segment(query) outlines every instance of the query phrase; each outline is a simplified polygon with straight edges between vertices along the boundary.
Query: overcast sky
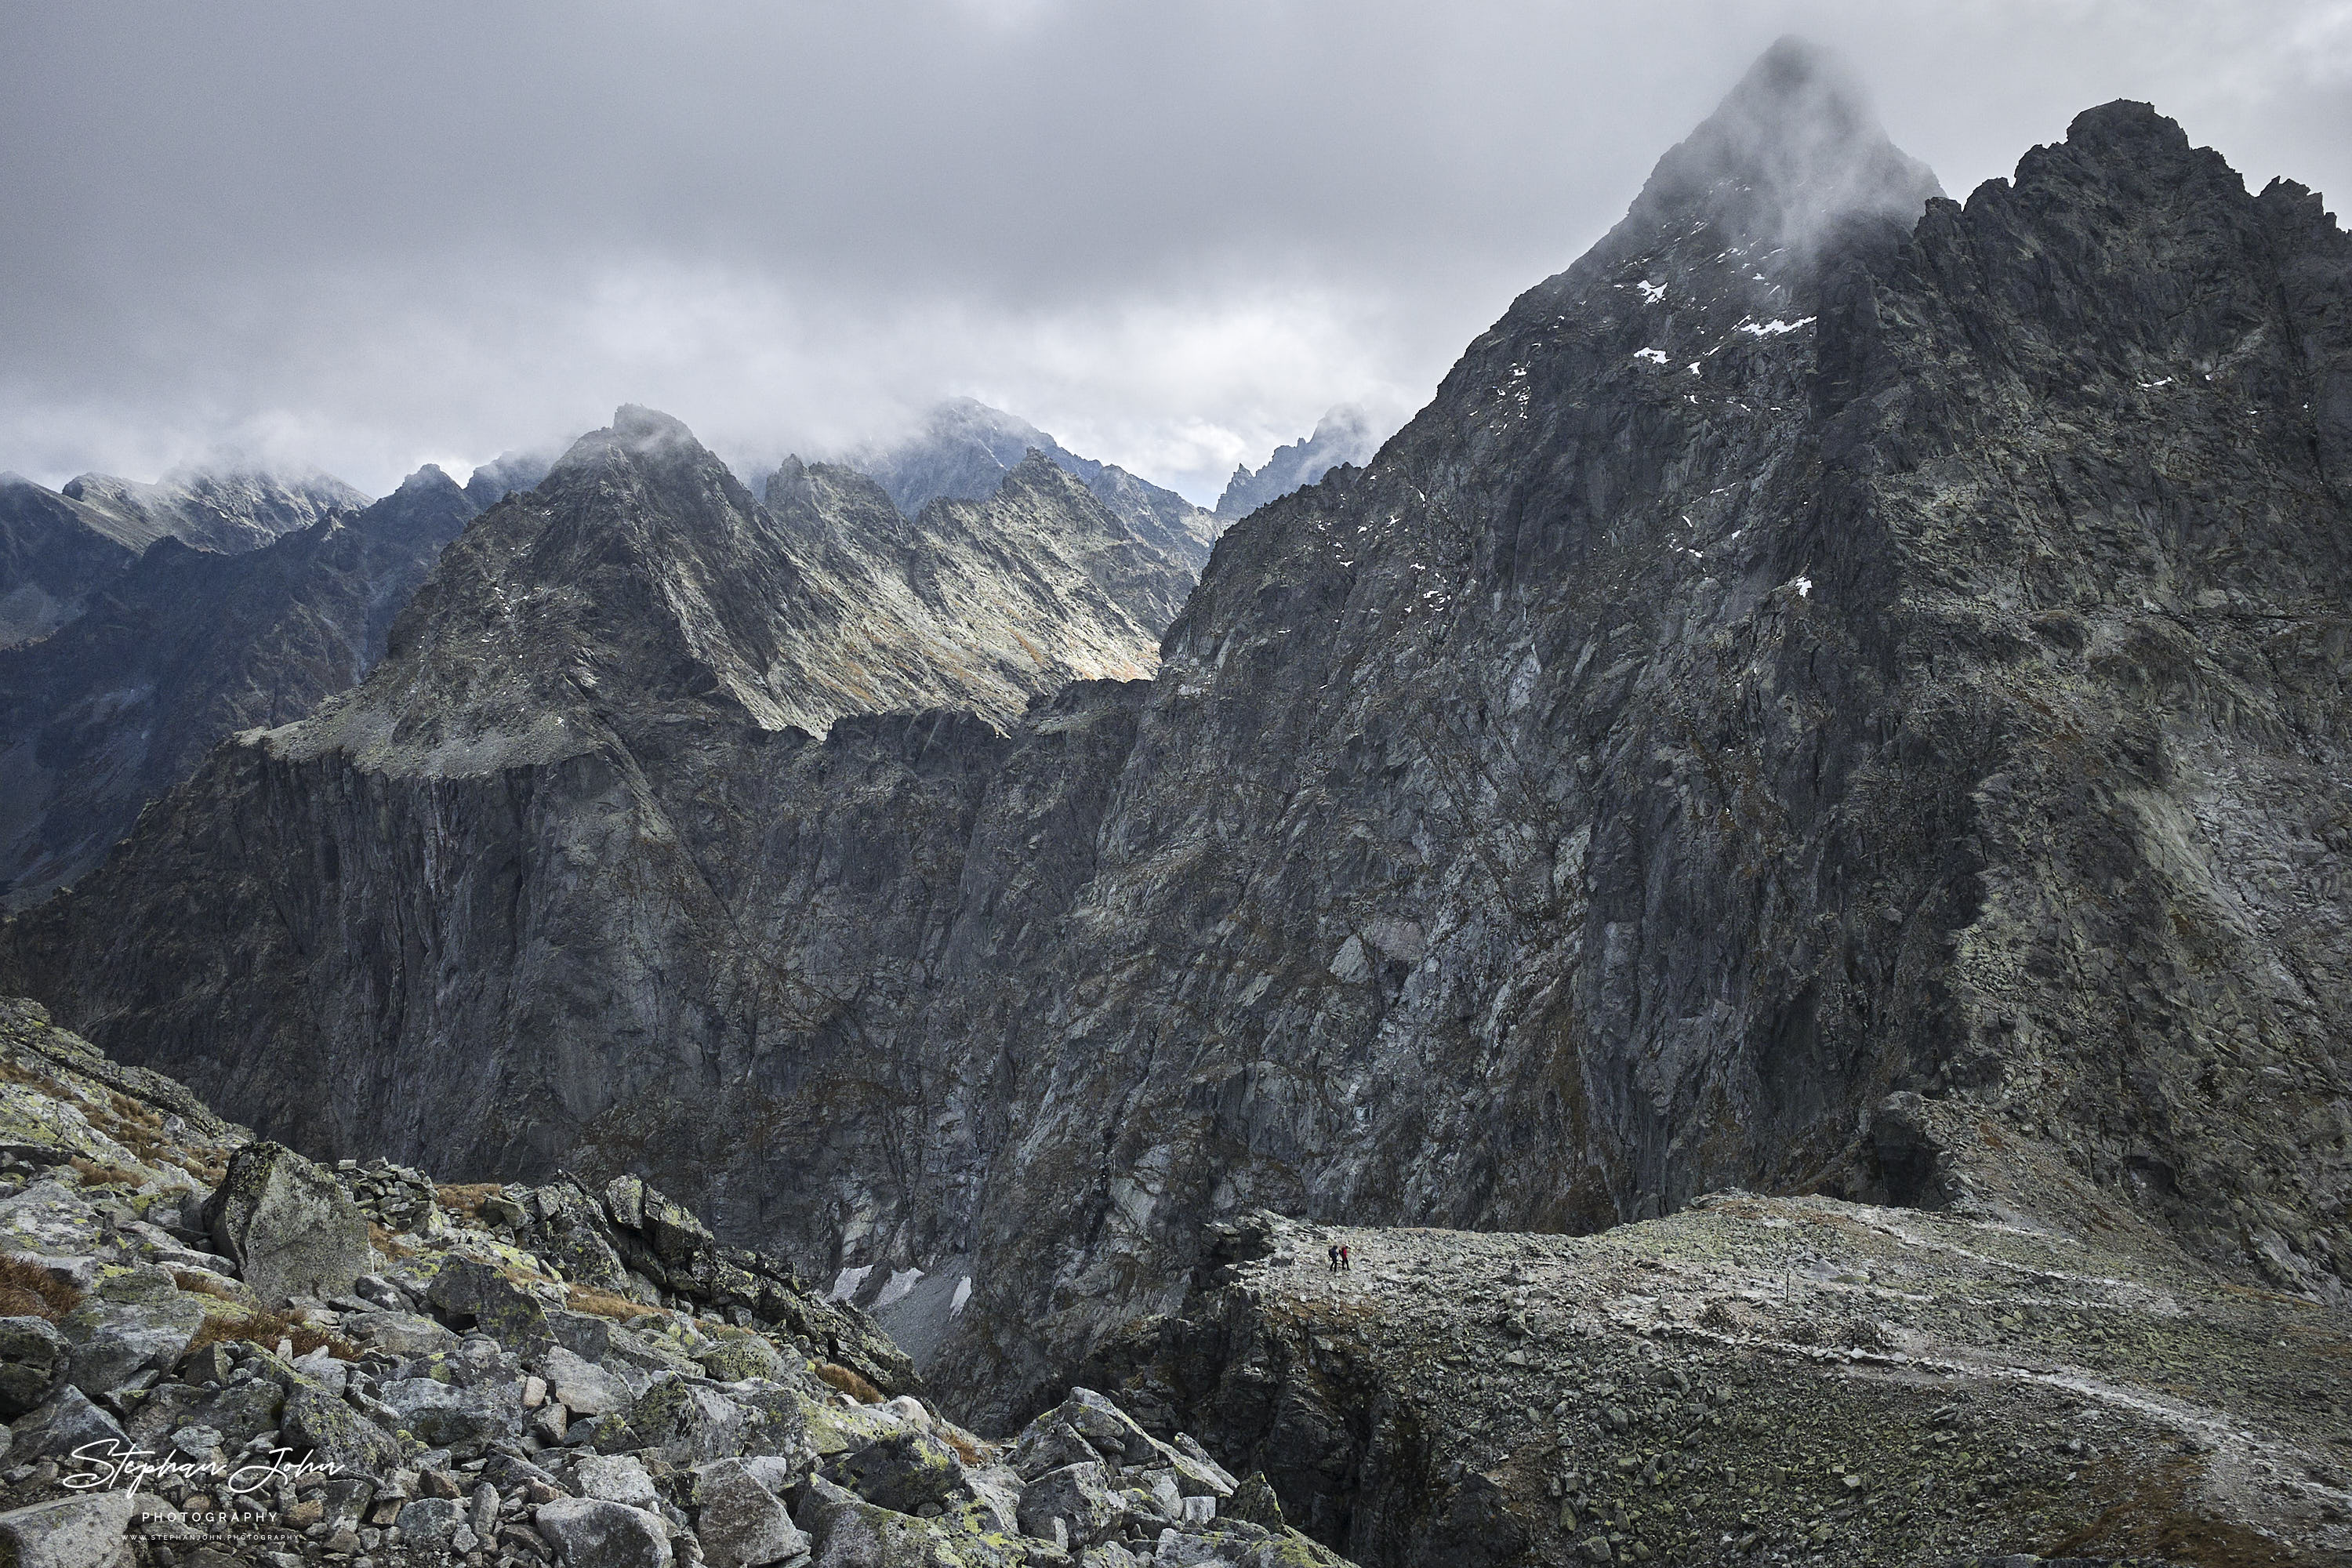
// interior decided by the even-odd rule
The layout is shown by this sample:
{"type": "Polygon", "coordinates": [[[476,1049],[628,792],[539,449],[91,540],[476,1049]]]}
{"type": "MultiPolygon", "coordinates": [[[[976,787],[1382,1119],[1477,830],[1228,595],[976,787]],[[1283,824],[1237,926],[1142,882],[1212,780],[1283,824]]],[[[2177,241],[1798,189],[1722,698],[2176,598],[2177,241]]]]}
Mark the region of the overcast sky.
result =
{"type": "Polygon", "coordinates": [[[1843,48],[1871,87],[1893,136],[1961,196],[2095,102],[2149,99],[2259,185],[2282,174],[2338,197],[2352,190],[2352,0],[1645,1],[1642,4],[978,0],[633,4],[482,0],[327,6],[224,0],[0,0],[0,464],[52,485],[91,468],[142,478],[224,449],[326,468],[376,494],[426,459],[457,472],[506,448],[554,445],[635,400],[674,412],[740,467],[876,433],[943,395],[969,394],[1026,416],[1071,446],[1208,500],[1238,458],[1255,463],[1342,400],[1401,419],[1517,290],[1566,265],[1619,216],[1659,153],[1690,130],[1774,36],[1792,30],[1843,48]]]}

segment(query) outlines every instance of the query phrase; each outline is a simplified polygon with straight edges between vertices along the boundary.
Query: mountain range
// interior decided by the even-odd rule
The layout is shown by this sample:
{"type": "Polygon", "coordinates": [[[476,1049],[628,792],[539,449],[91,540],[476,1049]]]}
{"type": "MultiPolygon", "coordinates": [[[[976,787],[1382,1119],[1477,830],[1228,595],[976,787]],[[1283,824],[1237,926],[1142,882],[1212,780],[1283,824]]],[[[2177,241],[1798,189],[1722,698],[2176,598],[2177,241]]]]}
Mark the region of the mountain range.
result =
{"type": "Polygon", "coordinates": [[[1380,440],[1368,411],[1354,405],[1341,405],[1328,412],[1307,438],[1278,447],[1255,471],[1239,464],[1213,510],[1218,519],[1240,519],[1270,501],[1318,481],[1335,467],[1364,463],[1379,448],[1380,440]]]}
{"type": "MultiPolygon", "coordinates": [[[[1784,41],[1657,167],[1621,223],[1580,259],[1520,295],[1380,450],[1225,526],[1113,503],[1102,483],[974,405],[950,405],[914,446],[845,466],[786,461],[756,499],[675,419],[632,407],[466,526],[391,625],[382,662],[309,717],[219,745],[76,886],[0,927],[0,990],[35,996],[115,1058],[175,1073],[226,1112],[321,1155],[375,1153],[490,1177],[652,1176],[733,1239],[843,1278],[973,1423],[1009,1429],[1092,1363],[1236,1399],[1278,1381],[1231,1320],[1204,1323],[1203,1294],[1276,1254],[1261,1205],[1302,1223],[1578,1236],[1678,1214],[1738,1188],[1850,1206],[1755,1211],[1757,1231],[1922,1210],[2146,1268],[2136,1301],[2208,1278],[2339,1323],[2352,1267],[2352,721],[2341,607],[2352,592],[2352,245],[2313,193],[2282,179],[2258,192],[2146,103],[2106,103],[1959,202],[1891,142],[1834,59],[1784,41]]],[[[1379,1475],[1304,1447],[1406,1464],[1422,1418],[1352,1382],[1286,1377],[1256,1435],[1329,1505],[1314,1528],[1371,1562],[1430,1562],[1506,1538],[1480,1499],[1542,1489],[1517,1447],[1428,1482],[1424,1512],[1374,1516],[1379,1475]]]]}
{"type": "Polygon", "coordinates": [[[1049,436],[1016,417],[968,398],[947,400],[929,410],[915,431],[894,441],[869,445],[848,455],[843,461],[877,479],[900,510],[911,517],[935,499],[982,500],[993,493],[1002,479],[1034,450],[1078,479],[1139,539],[1197,572],[1206,561],[1220,525],[1217,518],[1170,490],[1150,484],[1118,467],[1073,455],[1049,436]]]}

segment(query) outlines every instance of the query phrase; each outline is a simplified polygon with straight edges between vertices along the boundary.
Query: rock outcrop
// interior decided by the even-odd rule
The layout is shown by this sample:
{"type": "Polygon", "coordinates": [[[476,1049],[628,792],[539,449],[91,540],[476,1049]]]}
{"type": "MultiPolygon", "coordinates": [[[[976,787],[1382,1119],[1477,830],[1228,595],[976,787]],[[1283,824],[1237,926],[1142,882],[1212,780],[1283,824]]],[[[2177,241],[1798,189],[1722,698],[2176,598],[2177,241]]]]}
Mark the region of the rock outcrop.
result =
{"type": "Polygon", "coordinates": [[[238,1149],[231,1158],[222,1182],[204,1208],[205,1227],[215,1248],[236,1265],[239,1276],[266,1306],[280,1306],[296,1297],[327,1298],[350,1294],[359,1275],[370,1270],[367,1225],[348,1191],[329,1173],[283,1145],[259,1141],[238,1149]]]}
{"type": "Polygon", "coordinates": [[[1194,1289],[1176,1313],[1139,1330],[1088,1370],[1150,1426],[1191,1427],[1235,1469],[1264,1471],[1290,1521],[1366,1564],[1906,1563],[2135,1561],[2239,1566],[2352,1561],[2352,1313],[2230,1285],[2183,1261],[2168,1240],[2124,1214],[2095,1241],[1979,1217],[1733,1193],[1592,1237],[1322,1227],[1249,1214],[1217,1227],[1194,1289]],[[1334,1272],[1328,1254],[1344,1245],[1350,1267],[1334,1272]]]}
{"type": "Polygon", "coordinates": [[[20,907],[76,879],[128,831],[144,805],[191,774],[212,747],[237,731],[289,723],[359,681],[383,655],[392,622],[444,548],[476,513],[475,502],[436,468],[415,473],[393,494],[355,513],[340,513],[245,553],[217,554],[164,537],[111,570],[69,623],[27,647],[0,651],[0,905],[20,907]]]}
{"type": "Polygon", "coordinates": [[[566,1180],[537,1189],[439,1186],[425,1205],[384,1203],[407,1186],[380,1163],[325,1171],[201,1111],[175,1084],[119,1069],[26,1004],[0,1002],[0,1072],[15,1131],[0,1185],[0,1282],[33,1315],[0,1316],[0,1384],[15,1402],[0,1479],[0,1538],[26,1563],[348,1563],[609,1565],[927,1563],[1003,1568],[1151,1563],[1346,1568],[1343,1560],[1288,1528],[1218,1517],[1236,1484],[1190,1436],[1151,1436],[1108,1399],[1081,1388],[1012,1441],[992,1442],[947,1420],[919,1397],[906,1361],[856,1310],[831,1304],[758,1255],[718,1247],[696,1216],[640,1181],[614,1181],[599,1198],[566,1180]],[[414,1228],[360,1227],[359,1196],[414,1228]],[[340,1253],[288,1273],[289,1247],[318,1254],[325,1237],[340,1253]]]}
{"type": "Polygon", "coordinates": [[[985,1425],[1036,1411],[1086,1353],[1180,1300],[1203,1222],[1261,1203],[1312,1219],[1574,1234],[1665,1214],[1728,1186],[1943,1207],[1982,1202],[2089,1235],[2114,1204],[2242,1284],[2335,1300],[2352,1264],[2352,942],[2345,620],[2352,586],[2352,246],[2308,193],[2281,182],[2259,194],[2144,104],[2105,105],[1962,204],[1943,200],[1815,53],[1780,46],[1659,169],[1620,227],[1473,343],[1430,405],[1370,462],[1263,508],[1223,536],[1149,683],[1078,683],[996,723],[940,713],[836,718],[821,742],[782,727],[862,679],[875,707],[970,700],[864,652],[778,659],[814,572],[720,470],[649,417],[604,434],[446,557],[370,684],[328,719],[219,753],[97,874],[6,930],[0,971],[128,1058],[180,1071],[276,1137],[504,1176],[651,1174],[730,1238],[890,1281],[956,1260],[927,1375],[985,1425]]]}

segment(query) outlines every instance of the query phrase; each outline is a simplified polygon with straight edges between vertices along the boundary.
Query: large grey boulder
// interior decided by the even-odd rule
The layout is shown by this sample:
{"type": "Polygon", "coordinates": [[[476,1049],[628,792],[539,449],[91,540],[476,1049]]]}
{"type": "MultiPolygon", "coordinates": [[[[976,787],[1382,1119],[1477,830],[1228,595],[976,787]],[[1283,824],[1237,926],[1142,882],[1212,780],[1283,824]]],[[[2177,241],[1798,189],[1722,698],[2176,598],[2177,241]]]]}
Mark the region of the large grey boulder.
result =
{"type": "Polygon", "coordinates": [[[428,1446],[456,1449],[472,1448],[520,1428],[521,1409],[519,1391],[511,1384],[465,1386],[427,1377],[396,1379],[382,1384],[379,1395],[383,1405],[399,1414],[405,1429],[428,1446]]]}
{"type": "Polygon", "coordinates": [[[237,1150],[222,1183],[205,1206],[205,1226],[216,1247],[237,1264],[244,1282],[266,1302],[278,1304],[296,1296],[349,1295],[358,1276],[370,1268],[370,1248],[366,1222],[349,1194],[331,1173],[279,1143],[262,1142],[237,1150]]]}
{"type": "Polygon", "coordinates": [[[455,1539],[459,1528],[467,1526],[465,1511],[455,1500],[440,1498],[421,1498],[407,1502],[399,1509],[394,1522],[401,1534],[401,1546],[411,1554],[447,1554],[464,1550],[455,1539]]]}
{"type": "Polygon", "coordinates": [[[675,1269],[689,1266],[702,1254],[716,1246],[715,1237],[702,1221],[686,1206],[672,1200],[648,1184],[642,1187],[643,1232],[663,1266],[675,1269]]]}
{"type": "Polygon", "coordinates": [[[298,1380],[286,1394],[281,1431],[289,1447],[310,1449],[317,1459],[333,1465],[338,1474],[382,1479],[399,1468],[408,1450],[393,1433],[309,1380],[298,1380]]]}
{"type": "Polygon", "coordinates": [[[630,1447],[648,1449],[671,1464],[684,1466],[738,1455],[742,1451],[746,1422],[743,1411],[725,1396],[709,1388],[697,1386],[679,1377],[655,1383],[631,1405],[625,1420],[630,1447]]]}
{"type": "Polygon", "coordinates": [[[1081,1435],[1052,1411],[1034,1421],[1019,1436],[1011,1458],[1012,1467],[1025,1482],[1052,1470],[1072,1464],[1092,1461],[1099,1456],[1081,1435]]]}
{"type": "Polygon", "coordinates": [[[659,1516],[628,1505],[595,1499],[572,1498],[541,1504],[534,1513],[537,1531],[553,1546],[565,1568],[667,1568],[674,1557],[667,1529],[659,1516]]]}
{"type": "Polygon", "coordinates": [[[55,1390],[67,1370],[72,1354],[65,1337],[46,1319],[26,1316],[0,1318],[0,1419],[13,1421],[37,1406],[55,1390]]]}
{"type": "Polygon", "coordinates": [[[625,1382],[592,1362],[559,1346],[547,1351],[541,1364],[552,1396],[576,1416],[596,1416],[625,1408],[633,1396],[625,1382]]]}
{"type": "Polygon", "coordinates": [[[709,1568],[755,1568],[785,1561],[808,1550],[808,1539],[794,1524],[784,1506],[741,1460],[727,1459],[696,1468],[693,1493],[697,1535],[709,1568]]]}
{"type": "Polygon", "coordinates": [[[7,1458],[14,1464],[47,1457],[63,1458],[88,1445],[110,1441],[119,1445],[125,1440],[121,1428],[112,1416],[91,1403],[80,1390],[68,1384],[46,1405],[13,1424],[7,1458]]]}
{"type": "Polygon", "coordinates": [[[1023,1534],[1040,1540],[1055,1540],[1055,1520],[1066,1526],[1068,1546],[1074,1550],[1091,1544],[1114,1531],[1126,1510],[1108,1487],[1105,1468],[1099,1461],[1069,1465],[1046,1473],[1023,1489],[1018,1506],[1018,1523],[1023,1534]]]}
{"type": "Polygon", "coordinates": [[[17,1568],[121,1568],[133,1561],[127,1531],[137,1509],[132,1494],[126,1490],[107,1490],[0,1513],[0,1559],[17,1568]]]}
{"type": "Polygon", "coordinates": [[[73,1343],[70,1382],[94,1398],[118,1387],[143,1367],[153,1366],[167,1370],[174,1367],[203,1324],[205,1314],[197,1297],[172,1292],[167,1278],[163,1296],[127,1302],[92,1298],[67,1316],[58,1327],[73,1343]]]}
{"type": "Polygon", "coordinates": [[[887,1436],[835,1461],[830,1478],[871,1502],[898,1512],[913,1515],[926,1505],[943,1506],[964,1492],[962,1468],[956,1455],[937,1438],[919,1431],[903,1431],[887,1436]]]}
{"type": "Polygon", "coordinates": [[[572,1473],[572,1486],[581,1496],[649,1510],[656,1508],[660,1497],[653,1480],[642,1463],[633,1456],[592,1454],[582,1457],[572,1473]]]}

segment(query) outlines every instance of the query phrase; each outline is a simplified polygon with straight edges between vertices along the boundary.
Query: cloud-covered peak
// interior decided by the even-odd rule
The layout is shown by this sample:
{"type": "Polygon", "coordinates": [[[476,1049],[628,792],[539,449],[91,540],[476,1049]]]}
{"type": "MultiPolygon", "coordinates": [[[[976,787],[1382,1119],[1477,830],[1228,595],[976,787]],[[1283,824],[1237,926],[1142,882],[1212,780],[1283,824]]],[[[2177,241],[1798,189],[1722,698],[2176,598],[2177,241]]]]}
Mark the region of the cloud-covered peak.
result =
{"type": "Polygon", "coordinates": [[[1941,189],[1931,169],[1893,145],[1855,73],[1836,52],[1789,36],[1772,44],[1693,133],[1662,157],[1619,232],[1644,240],[1661,227],[1701,220],[1712,221],[1740,239],[1762,241],[1805,254],[1842,223],[1876,216],[1909,223],[1941,189]]]}

